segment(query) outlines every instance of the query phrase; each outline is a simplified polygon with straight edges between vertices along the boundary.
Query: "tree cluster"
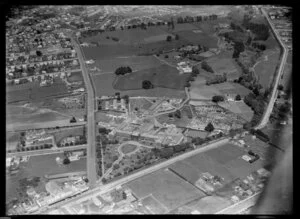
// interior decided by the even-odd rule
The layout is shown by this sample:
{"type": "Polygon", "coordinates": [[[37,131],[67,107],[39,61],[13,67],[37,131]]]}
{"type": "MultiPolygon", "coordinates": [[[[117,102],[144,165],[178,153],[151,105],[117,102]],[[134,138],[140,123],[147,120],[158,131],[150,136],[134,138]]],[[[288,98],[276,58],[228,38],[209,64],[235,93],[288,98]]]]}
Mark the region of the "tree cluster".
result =
{"type": "Polygon", "coordinates": [[[212,97],[212,101],[215,102],[215,103],[224,101],[224,97],[219,95],[216,95],[212,97]]]}
{"type": "Polygon", "coordinates": [[[166,147],[159,149],[156,148],[152,149],[153,152],[155,156],[162,158],[166,158],[167,159],[173,156],[174,154],[185,151],[190,148],[192,148],[191,144],[189,143],[184,143],[170,147],[166,147]]]}
{"type": "Polygon", "coordinates": [[[227,81],[227,74],[225,73],[222,75],[217,75],[212,78],[207,79],[206,81],[206,85],[217,84],[222,83],[227,81]]]}
{"type": "Polygon", "coordinates": [[[177,21],[178,25],[180,23],[188,23],[199,22],[209,20],[215,20],[219,17],[218,16],[213,14],[214,15],[204,16],[196,16],[194,17],[190,16],[180,17],[182,16],[177,17],[177,21]]]}
{"type": "Polygon", "coordinates": [[[151,81],[147,80],[144,80],[142,83],[142,88],[145,89],[150,89],[154,88],[154,86],[151,81]]]}
{"type": "Polygon", "coordinates": [[[115,70],[115,74],[118,75],[124,75],[128,73],[131,73],[132,71],[132,69],[128,66],[123,66],[121,67],[120,67],[115,70]]]}
{"type": "Polygon", "coordinates": [[[247,29],[248,29],[254,34],[255,34],[254,40],[260,40],[264,41],[268,39],[269,35],[269,29],[268,25],[264,24],[253,23],[248,20],[250,19],[244,19],[243,24],[243,26],[247,29]]]}
{"type": "Polygon", "coordinates": [[[251,46],[256,49],[258,49],[262,51],[264,51],[266,49],[266,45],[264,44],[259,43],[257,42],[253,42],[251,46]]]}
{"type": "Polygon", "coordinates": [[[214,73],[214,72],[211,66],[209,65],[208,64],[206,61],[203,61],[201,64],[202,69],[206,70],[208,72],[214,73]]]}
{"type": "Polygon", "coordinates": [[[209,122],[205,128],[205,131],[210,132],[212,132],[214,129],[214,127],[212,123],[210,121],[210,124],[209,122]]]}
{"type": "Polygon", "coordinates": [[[236,41],[234,45],[234,50],[232,58],[237,59],[235,58],[239,58],[239,54],[245,50],[244,43],[242,42],[236,41]]]}
{"type": "Polygon", "coordinates": [[[199,138],[201,137],[197,137],[192,139],[192,143],[196,145],[203,145],[201,144],[205,143],[205,139],[199,138]]]}

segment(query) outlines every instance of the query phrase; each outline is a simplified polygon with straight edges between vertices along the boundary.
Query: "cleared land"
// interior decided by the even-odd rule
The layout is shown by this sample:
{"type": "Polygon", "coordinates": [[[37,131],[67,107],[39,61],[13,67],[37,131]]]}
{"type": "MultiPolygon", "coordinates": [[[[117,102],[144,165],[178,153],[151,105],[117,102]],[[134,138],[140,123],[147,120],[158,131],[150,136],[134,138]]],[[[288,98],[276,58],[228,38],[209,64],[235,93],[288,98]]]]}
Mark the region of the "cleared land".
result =
{"type": "Polygon", "coordinates": [[[162,65],[157,67],[143,70],[137,72],[133,72],[129,74],[123,76],[119,76],[117,79],[116,83],[114,84],[114,88],[120,90],[127,90],[142,89],[142,83],[145,79],[151,81],[154,86],[175,89],[184,89],[185,82],[189,74],[187,74],[179,75],[178,70],[175,68],[171,67],[167,65],[162,65]]]}
{"type": "Polygon", "coordinates": [[[153,197],[170,211],[184,204],[197,198],[203,197],[206,195],[200,191],[177,176],[173,173],[166,169],[160,170],[142,177],[127,184],[125,186],[130,188],[136,196],[140,199],[146,197],[151,194],[153,197]]]}

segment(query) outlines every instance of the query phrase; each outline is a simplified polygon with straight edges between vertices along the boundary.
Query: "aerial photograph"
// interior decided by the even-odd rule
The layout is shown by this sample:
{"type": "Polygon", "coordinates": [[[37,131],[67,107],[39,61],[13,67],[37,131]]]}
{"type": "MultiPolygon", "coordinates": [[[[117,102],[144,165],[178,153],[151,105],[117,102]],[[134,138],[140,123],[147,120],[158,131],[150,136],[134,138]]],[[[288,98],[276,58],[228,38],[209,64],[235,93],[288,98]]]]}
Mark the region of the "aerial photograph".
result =
{"type": "Polygon", "coordinates": [[[6,63],[6,173],[4,214],[8,216],[23,215],[131,215],[179,214],[293,215],[293,157],[292,42],[292,7],[285,5],[5,5],[6,63]]]}

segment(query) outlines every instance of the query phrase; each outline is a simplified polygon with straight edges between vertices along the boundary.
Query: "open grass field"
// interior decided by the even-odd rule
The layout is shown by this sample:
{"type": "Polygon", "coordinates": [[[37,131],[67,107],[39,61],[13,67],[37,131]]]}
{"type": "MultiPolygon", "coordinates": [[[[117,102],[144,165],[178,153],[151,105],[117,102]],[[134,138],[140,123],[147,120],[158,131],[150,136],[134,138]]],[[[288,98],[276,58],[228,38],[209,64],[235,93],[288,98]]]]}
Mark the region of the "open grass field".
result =
{"type": "Polygon", "coordinates": [[[113,120],[112,117],[107,116],[107,114],[99,111],[98,110],[95,114],[95,118],[96,122],[101,122],[99,121],[103,122],[107,122],[108,123],[113,120]]]}
{"type": "Polygon", "coordinates": [[[142,83],[144,80],[148,80],[152,82],[152,84],[156,87],[163,87],[167,88],[183,90],[184,88],[185,82],[189,74],[187,74],[179,75],[178,70],[175,68],[171,67],[167,65],[160,65],[160,66],[131,73],[123,76],[119,76],[114,85],[114,88],[120,90],[125,90],[142,89],[142,83]]]}
{"type": "Polygon", "coordinates": [[[84,135],[84,131],[85,127],[83,126],[79,127],[64,129],[60,130],[54,133],[54,137],[56,142],[58,143],[63,139],[67,137],[74,136],[82,136],[84,135]]]}
{"type": "Polygon", "coordinates": [[[208,196],[191,202],[187,204],[188,208],[192,209],[197,210],[203,214],[213,214],[231,205],[231,201],[228,199],[219,196],[215,196],[208,196]]]}
{"type": "Polygon", "coordinates": [[[200,44],[207,47],[212,48],[217,48],[217,42],[218,42],[217,38],[211,35],[203,33],[196,33],[190,30],[182,30],[184,31],[179,31],[175,33],[178,34],[180,38],[182,38],[190,42],[191,43],[196,44],[200,44]]]}
{"type": "Polygon", "coordinates": [[[151,68],[160,65],[161,63],[159,60],[152,56],[127,56],[123,57],[117,57],[109,59],[96,60],[95,64],[92,65],[95,66],[99,68],[101,72],[115,72],[115,71],[118,67],[125,66],[129,66],[134,71],[138,71],[144,69],[151,68]]]}
{"type": "Polygon", "coordinates": [[[276,67],[279,63],[280,57],[280,52],[277,50],[266,50],[264,53],[264,60],[257,64],[254,69],[255,69],[255,72],[258,76],[260,83],[263,87],[263,88],[267,88],[269,87],[274,75],[275,75],[275,71],[276,67]]]}
{"type": "Polygon", "coordinates": [[[197,198],[203,197],[206,195],[191,185],[187,183],[182,179],[167,169],[163,169],[150,174],[149,174],[126,184],[125,183],[125,187],[129,187],[133,191],[134,195],[140,199],[144,198],[151,194],[153,197],[170,211],[184,204],[197,198]]]}
{"type": "Polygon", "coordinates": [[[23,106],[8,104],[10,105],[6,105],[6,124],[25,123],[29,123],[44,122],[60,120],[69,119],[71,118],[71,114],[70,116],[58,113],[54,111],[43,109],[33,108],[23,107],[23,106]]]}
{"type": "Polygon", "coordinates": [[[126,144],[122,146],[121,149],[122,153],[127,154],[132,152],[136,150],[137,148],[137,146],[135,145],[130,144],[126,144]]]}
{"type": "Polygon", "coordinates": [[[113,95],[118,91],[114,89],[112,85],[115,79],[116,75],[112,73],[113,74],[105,74],[91,75],[92,81],[94,86],[96,90],[96,96],[109,95],[113,95]]]}
{"type": "Polygon", "coordinates": [[[70,83],[74,82],[83,81],[83,79],[82,72],[80,71],[76,72],[72,72],[70,77],[67,78],[67,79],[70,83]]]}
{"type": "Polygon", "coordinates": [[[24,84],[11,86],[7,86],[6,99],[7,103],[15,102],[20,101],[28,101],[41,100],[41,99],[53,96],[60,95],[64,95],[69,93],[67,87],[63,81],[62,82],[60,78],[56,78],[55,77],[54,82],[51,86],[40,87],[38,82],[31,82],[24,84]]]}
{"type": "Polygon", "coordinates": [[[226,82],[224,83],[209,85],[220,91],[223,95],[228,94],[240,94],[242,98],[243,97],[247,95],[247,94],[251,92],[250,90],[241,85],[237,83],[230,82],[226,82]]]}
{"type": "Polygon", "coordinates": [[[239,69],[237,69],[235,64],[231,57],[223,58],[216,56],[215,56],[208,59],[207,62],[213,69],[215,73],[216,74],[220,74],[227,73],[227,78],[230,79],[235,79],[239,77],[240,75],[239,69]]]}
{"type": "Polygon", "coordinates": [[[155,27],[149,27],[145,30],[143,30],[139,28],[135,29],[125,30],[118,30],[110,32],[106,32],[90,37],[84,39],[83,41],[88,43],[95,42],[99,42],[99,43],[104,45],[121,44],[128,45],[153,42],[162,41],[166,41],[166,36],[170,34],[166,32],[161,28],[155,27]],[[118,40],[120,41],[115,41],[111,39],[113,37],[120,39],[118,40]],[[109,37],[109,39],[106,38],[109,37]]]}
{"type": "Polygon", "coordinates": [[[241,117],[247,121],[251,121],[252,118],[254,114],[251,108],[242,101],[237,102],[231,101],[229,102],[223,102],[219,103],[219,105],[228,110],[239,115],[241,117]]]}
{"type": "Polygon", "coordinates": [[[154,214],[162,214],[166,212],[168,210],[162,206],[156,199],[154,199],[152,195],[151,195],[141,200],[141,203],[154,214]]]}

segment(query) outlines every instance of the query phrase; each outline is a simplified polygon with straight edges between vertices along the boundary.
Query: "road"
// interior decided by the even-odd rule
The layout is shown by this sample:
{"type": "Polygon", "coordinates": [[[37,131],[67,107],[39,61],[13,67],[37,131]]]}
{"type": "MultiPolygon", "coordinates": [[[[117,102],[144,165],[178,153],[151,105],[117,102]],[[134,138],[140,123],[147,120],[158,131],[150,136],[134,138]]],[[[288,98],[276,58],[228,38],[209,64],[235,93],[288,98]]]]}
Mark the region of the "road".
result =
{"type": "Polygon", "coordinates": [[[78,145],[74,146],[64,147],[49,149],[37,150],[31,151],[27,151],[11,153],[7,153],[6,156],[6,157],[19,156],[34,156],[50,154],[59,153],[61,152],[75,150],[88,148],[86,144],[83,145],[78,145]]]}
{"type": "Polygon", "coordinates": [[[87,91],[87,145],[88,143],[87,152],[87,174],[90,188],[93,188],[95,186],[97,179],[96,156],[96,139],[95,134],[96,134],[95,111],[95,94],[91,80],[87,68],[86,70],[85,62],[83,57],[83,53],[79,45],[79,42],[75,41],[73,37],[71,37],[72,42],[77,53],[81,68],[82,68],[82,72],[87,91]]]}
{"type": "Polygon", "coordinates": [[[272,112],[274,105],[275,102],[277,98],[278,94],[277,86],[278,86],[280,78],[284,71],[284,67],[287,59],[288,51],[288,50],[284,45],[280,38],[278,31],[276,31],[276,30],[270,19],[264,9],[262,7],[262,11],[264,15],[267,19],[269,24],[275,35],[277,39],[284,51],[283,52],[282,59],[280,65],[275,83],[273,89],[271,97],[266,110],[265,111],[262,119],[259,124],[254,128],[256,129],[260,129],[262,128],[268,123],[270,115],[272,112]]]}
{"type": "MultiPolygon", "coordinates": [[[[51,208],[46,209],[48,210],[53,210],[60,207],[75,204],[75,202],[80,202],[90,198],[91,196],[104,194],[112,189],[117,186],[120,185],[127,183],[143,176],[151,173],[163,168],[165,168],[170,165],[176,162],[206,151],[219,147],[226,144],[229,140],[229,138],[223,138],[223,139],[215,141],[196,149],[177,156],[175,157],[162,162],[140,171],[124,177],[120,179],[107,184],[100,187],[97,187],[86,192],[74,198],[66,200],[62,202],[52,205],[51,208]]],[[[40,209],[38,213],[44,212],[46,210],[44,209],[40,209]]]]}
{"type": "Polygon", "coordinates": [[[216,213],[214,214],[238,214],[247,209],[250,207],[254,206],[258,198],[259,198],[260,192],[258,192],[251,196],[226,208],[223,209],[216,213]]]}

